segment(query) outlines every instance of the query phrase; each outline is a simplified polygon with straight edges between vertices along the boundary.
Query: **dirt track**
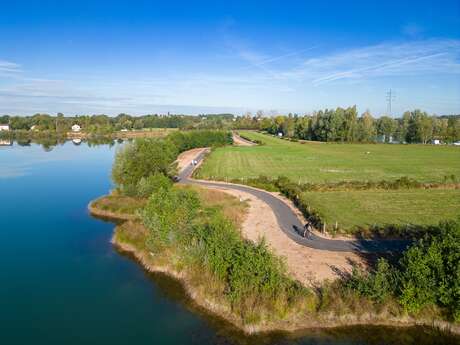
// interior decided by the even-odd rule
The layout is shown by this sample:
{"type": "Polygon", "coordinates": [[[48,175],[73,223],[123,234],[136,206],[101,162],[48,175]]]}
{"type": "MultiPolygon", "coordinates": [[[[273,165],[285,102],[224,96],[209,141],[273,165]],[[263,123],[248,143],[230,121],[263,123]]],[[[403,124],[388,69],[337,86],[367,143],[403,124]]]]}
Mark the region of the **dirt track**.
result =
{"type": "Polygon", "coordinates": [[[234,133],[233,134],[233,139],[234,145],[239,146],[252,146],[256,145],[256,144],[239,136],[238,134],[234,133]]]}

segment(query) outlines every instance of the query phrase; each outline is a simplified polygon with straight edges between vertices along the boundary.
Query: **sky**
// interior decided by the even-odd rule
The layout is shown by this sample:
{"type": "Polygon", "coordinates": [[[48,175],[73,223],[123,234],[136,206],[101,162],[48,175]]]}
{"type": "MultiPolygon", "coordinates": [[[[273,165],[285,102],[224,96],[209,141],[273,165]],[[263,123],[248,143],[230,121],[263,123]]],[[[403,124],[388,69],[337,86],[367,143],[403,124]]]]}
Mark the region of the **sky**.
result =
{"type": "Polygon", "coordinates": [[[187,114],[229,112],[239,114],[261,110],[268,114],[295,112],[301,114],[321,109],[357,105],[359,112],[369,110],[376,116],[388,114],[387,93],[391,88],[394,95],[391,115],[397,117],[407,110],[421,109],[433,114],[460,114],[460,1],[305,1],[121,1],[111,0],[85,1],[42,1],[0,0],[0,114],[31,115],[35,113],[96,114],[116,115],[123,112],[135,115],[166,112],[187,114]]]}

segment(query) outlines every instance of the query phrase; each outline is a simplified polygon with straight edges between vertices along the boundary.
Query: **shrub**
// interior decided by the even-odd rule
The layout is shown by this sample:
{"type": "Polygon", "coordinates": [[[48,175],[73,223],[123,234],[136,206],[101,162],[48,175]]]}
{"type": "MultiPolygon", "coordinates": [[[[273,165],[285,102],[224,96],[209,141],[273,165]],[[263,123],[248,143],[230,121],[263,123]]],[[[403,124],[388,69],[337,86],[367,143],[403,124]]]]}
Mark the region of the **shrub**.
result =
{"type": "Polygon", "coordinates": [[[448,309],[450,313],[455,320],[460,321],[460,220],[441,223],[438,228],[438,232],[432,235],[428,235],[406,251],[401,261],[400,302],[408,310],[412,312],[417,312],[424,307],[431,304],[437,304],[448,309]]]}
{"type": "Polygon", "coordinates": [[[173,144],[177,148],[179,152],[182,152],[191,149],[201,147],[210,147],[223,146],[232,143],[232,137],[231,132],[227,131],[205,130],[195,130],[191,131],[186,131],[188,132],[180,131],[174,132],[167,136],[167,140],[173,144]]]}
{"type": "Polygon", "coordinates": [[[192,190],[171,188],[173,189],[165,189],[161,188],[151,195],[145,208],[142,213],[142,218],[145,226],[149,229],[150,233],[148,244],[150,248],[154,251],[160,247],[166,245],[170,245],[179,242],[182,238],[186,238],[192,226],[192,221],[197,215],[200,205],[197,193],[192,190]]]}
{"type": "Polygon", "coordinates": [[[350,278],[344,282],[346,288],[380,303],[390,296],[398,297],[400,303],[408,312],[416,314],[425,307],[437,306],[445,309],[453,320],[460,321],[460,222],[451,221],[442,223],[433,229],[425,237],[414,244],[404,253],[398,265],[391,266],[383,259],[379,259],[376,271],[366,274],[355,268],[350,278]]]}
{"type": "Polygon", "coordinates": [[[225,293],[229,300],[236,309],[245,316],[251,315],[255,308],[264,307],[282,313],[302,295],[307,291],[300,284],[287,277],[284,263],[271,253],[263,241],[255,245],[242,239],[232,223],[219,212],[211,212],[204,222],[194,228],[194,237],[196,241],[196,245],[202,249],[199,253],[199,260],[225,284],[225,293]]]}
{"type": "Polygon", "coordinates": [[[138,197],[144,198],[149,197],[152,193],[161,190],[159,189],[164,189],[168,190],[172,185],[171,180],[166,176],[160,173],[156,173],[146,177],[142,177],[139,181],[136,187],[136,193],[138,197]]]}
{"type": "Polygon", "coordinates": [[[363,272],[358,268],[354,266],[350,279],[344,284],[349,288],[364,296],[368,297],[379,302],[383,302],[390,296],[394,294],[397,282],[397,271],[392,267],[389,264],[385,259],[380,258],[378,261],[377,266],[375,271],[367,274],[363,272]]]}
{"type": "Polygon", "coordinates": [[[131,143],[128,143],[119,150],[116,155],[112,170],[112,177],[114,182],[119,186],[122,191],[127,188],[133,188],[125,186],[136,186],[142,177],[146,178],[152,174],[161,173],[165,175],[169,175],[173,173],[171,164],[175,161],[178,151],[171,143],[161,139],[156,139],[151,138],[147,139],[137,139],[131,143]]]}

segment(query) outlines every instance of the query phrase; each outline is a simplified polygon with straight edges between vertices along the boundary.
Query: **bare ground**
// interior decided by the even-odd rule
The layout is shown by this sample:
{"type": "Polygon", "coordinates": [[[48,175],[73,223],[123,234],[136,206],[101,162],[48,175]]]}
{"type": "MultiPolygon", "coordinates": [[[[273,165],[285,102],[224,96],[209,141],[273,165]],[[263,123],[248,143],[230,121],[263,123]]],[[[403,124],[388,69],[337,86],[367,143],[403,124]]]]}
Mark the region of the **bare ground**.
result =
{"type": "Polygon", "coordinates": [[[314,286],[326,280],[334,280],[340,277],[342,274],[351,272],[353,264],[365,265],[361,257],[353,253],[341,252],[334,252],[314,249],[300,245],[291,240],[281,229],[278,224],[275,215],[270,207],[263,201],[248,193],[221,188],[223,192],[230,194],[249,204],[249,210],[241,230],[243,237],[256,242],[264,236],[267,244],[273,251],[278,256],[285,258],[289,274],[306,286],[314,286]]]}
{"type": "Polygon", "coordinates": [[[233,141],[234,145],[239,146],[254,146],[255,144],[248,141],[242,139],[239,135],[233,134],[233,141]]]}

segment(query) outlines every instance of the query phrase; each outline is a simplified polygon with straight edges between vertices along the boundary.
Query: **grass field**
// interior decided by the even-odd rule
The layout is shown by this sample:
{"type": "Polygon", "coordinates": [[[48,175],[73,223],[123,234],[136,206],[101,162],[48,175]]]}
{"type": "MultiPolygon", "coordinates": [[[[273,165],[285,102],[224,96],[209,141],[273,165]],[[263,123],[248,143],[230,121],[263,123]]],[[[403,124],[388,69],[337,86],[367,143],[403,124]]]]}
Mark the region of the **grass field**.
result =
{"type": "MultiPolygon", "coordinates": [[[[291,142],[255,132],[245,131],[241,133],[246,137],[262,141],[265,145],[246,147],[227,147],[215,149],[206,160],[197,174],[199,178],[216,179],[243,179],[263,175],[273,178],[284,175],[294,181],[318,183],[346,181],[369,181],[392,180],[405,176],[423,182],[444,182],[444,177],[453,175],[460,180],[460,148],[451,146],[366,144],[305,143],[291,142]]],[[[460,214],[460,190],[450,189],[401,189],[397,190],[365,190],[305,192],[301,196],[303,203],[319,213],[321,220],[327,224],[329,229],[337,223],[340,231],[349,233],[361,229],[376,227],[384,228],[390,225],[409,225],[423,226],[435,224],[442,220],[457,218],[460,214]]]]}
{"type": "Polygon", "coordinates": [[[460,214],[460,190],[450,189],[444,190],[432,189],[428,190],[420,189],[407,190],[383,191],[382,190],[348,191],[304,192],[301,197],[306,204],[317,210],[327,225],[332,226],[337,222],[340,229],[346,232],[353,232],[357,227],[368,228],[376,225],[382,227],[393,225],[433,225],[443,220],[456,219],[460,214]]]}
{"type": "Polygon", "coordinates": [[[228,179],[255,177],[262,175],[273,177],[284,175],[295,181],[308,182],[334,182],[346,180],[367,180],[371,181],[388,180],[393,180],[403,176],[407,176],[423,182],[442,182],[445,176],[455,175],[460,179],[460,148],[451,146],[413,145],[365,144],[306,143],[302,144],[283,140],[255,132],[243,131],[244,136],[263,141],[266,145],[247,147],[226,147],[216,149],[206,161],[198,173],[199,178],[228,179]]]}

